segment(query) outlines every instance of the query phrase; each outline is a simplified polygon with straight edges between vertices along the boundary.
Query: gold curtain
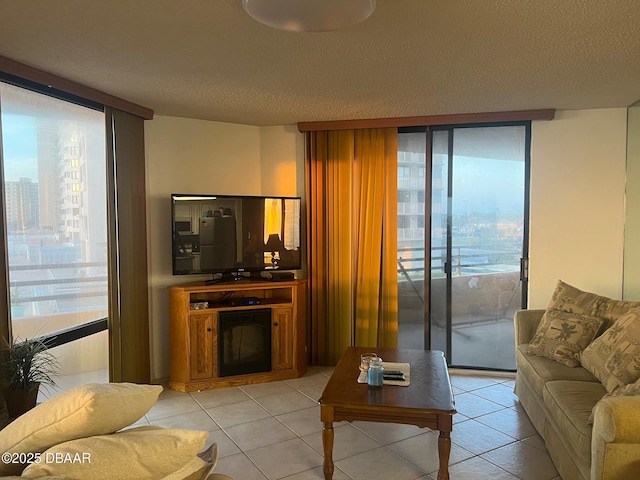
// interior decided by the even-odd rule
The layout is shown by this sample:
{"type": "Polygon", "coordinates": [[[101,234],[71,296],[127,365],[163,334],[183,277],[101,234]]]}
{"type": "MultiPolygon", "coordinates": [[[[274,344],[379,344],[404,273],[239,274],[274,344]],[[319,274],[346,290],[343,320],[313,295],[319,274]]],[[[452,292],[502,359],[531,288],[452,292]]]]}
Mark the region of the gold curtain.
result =
{"type": "Polygon", "coordinates": [[[397,348],[397,128],[381,129],[349,130],[310,132],[307,136],[307,180],[309,252],[309,269],[312,363],[335,364],[348,345],[397,348]]]}

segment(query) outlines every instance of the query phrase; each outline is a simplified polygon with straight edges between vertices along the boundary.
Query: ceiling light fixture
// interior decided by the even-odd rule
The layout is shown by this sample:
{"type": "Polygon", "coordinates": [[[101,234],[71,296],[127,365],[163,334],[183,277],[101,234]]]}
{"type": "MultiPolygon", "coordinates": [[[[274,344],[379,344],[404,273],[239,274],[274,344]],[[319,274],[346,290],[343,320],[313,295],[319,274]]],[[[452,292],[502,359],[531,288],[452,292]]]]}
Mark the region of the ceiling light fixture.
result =
{"type": "Polygon", "coordinates": [[[377,0],[243,0],[243,8],[250,16],[259,22],[277,29],[299,32],[319,32],[335,30],[359,23],[369,17],[375,8],[377,0]]]}

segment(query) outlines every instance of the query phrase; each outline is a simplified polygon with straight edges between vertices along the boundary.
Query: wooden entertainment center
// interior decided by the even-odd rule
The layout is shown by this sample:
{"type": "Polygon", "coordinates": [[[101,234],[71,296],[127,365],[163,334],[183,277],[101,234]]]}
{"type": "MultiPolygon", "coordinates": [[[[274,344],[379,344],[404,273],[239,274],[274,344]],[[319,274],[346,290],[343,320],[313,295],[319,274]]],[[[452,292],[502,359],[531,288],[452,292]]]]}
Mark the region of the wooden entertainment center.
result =
{"type": "MultiPolygon", "coordinates": [[[[208,284],[198,282],[168,287],[169,295],[170,375],[169,388],[183,392],[296,378],[306,374],[306,280],[297,280],[277,282],[240,280],[232,283],[208,284]],[[221,317],[245,316],[252,319],[252,312],[268,318],[269,310],[271,320],[270,333],[270,370],[253,373],[232,374],[224,373],[221,356],[222,346],[221,317]]],[[[229,344],[233,338],[233,333],[226,337],[229,344]]],[[[223,358],[228,358],[228,351],[223,358]]],[[[265,364],[269,369],[268,360],[265,364]]]]}

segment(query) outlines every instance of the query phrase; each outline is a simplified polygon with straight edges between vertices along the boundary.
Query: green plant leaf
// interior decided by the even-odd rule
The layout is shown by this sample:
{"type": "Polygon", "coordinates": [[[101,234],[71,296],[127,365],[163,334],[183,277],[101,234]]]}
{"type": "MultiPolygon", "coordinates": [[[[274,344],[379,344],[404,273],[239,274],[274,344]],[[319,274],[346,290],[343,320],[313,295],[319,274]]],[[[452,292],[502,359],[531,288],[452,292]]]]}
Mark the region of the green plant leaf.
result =
{"type": "Polygon", "coordinates": [[[59,363],[56,357],[49,351],[49,347],[46,342],[36,338],[21,340],[16,338],[11,344],[7,344],[5,348],[5,356],[6,360],[3,365],[3,371],[9,383],[9,388],[27,390],[37,383],[46,386],[56,386],[54,378],[59,375],[59,363]]]}

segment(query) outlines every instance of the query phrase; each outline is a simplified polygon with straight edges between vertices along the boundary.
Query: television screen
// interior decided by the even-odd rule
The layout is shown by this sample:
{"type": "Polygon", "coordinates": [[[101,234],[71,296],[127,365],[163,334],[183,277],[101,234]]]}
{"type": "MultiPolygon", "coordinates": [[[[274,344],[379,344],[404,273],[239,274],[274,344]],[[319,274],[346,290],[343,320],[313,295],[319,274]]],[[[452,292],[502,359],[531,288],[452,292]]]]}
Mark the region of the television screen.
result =
{"type": "Polygon", "coordinates": [[[173,275],[246,272],[257,272],[273,270],[293,270],[301,268],[301,199],[297,197],[281,197],[171,194],[172,250],[173,275]]]}

